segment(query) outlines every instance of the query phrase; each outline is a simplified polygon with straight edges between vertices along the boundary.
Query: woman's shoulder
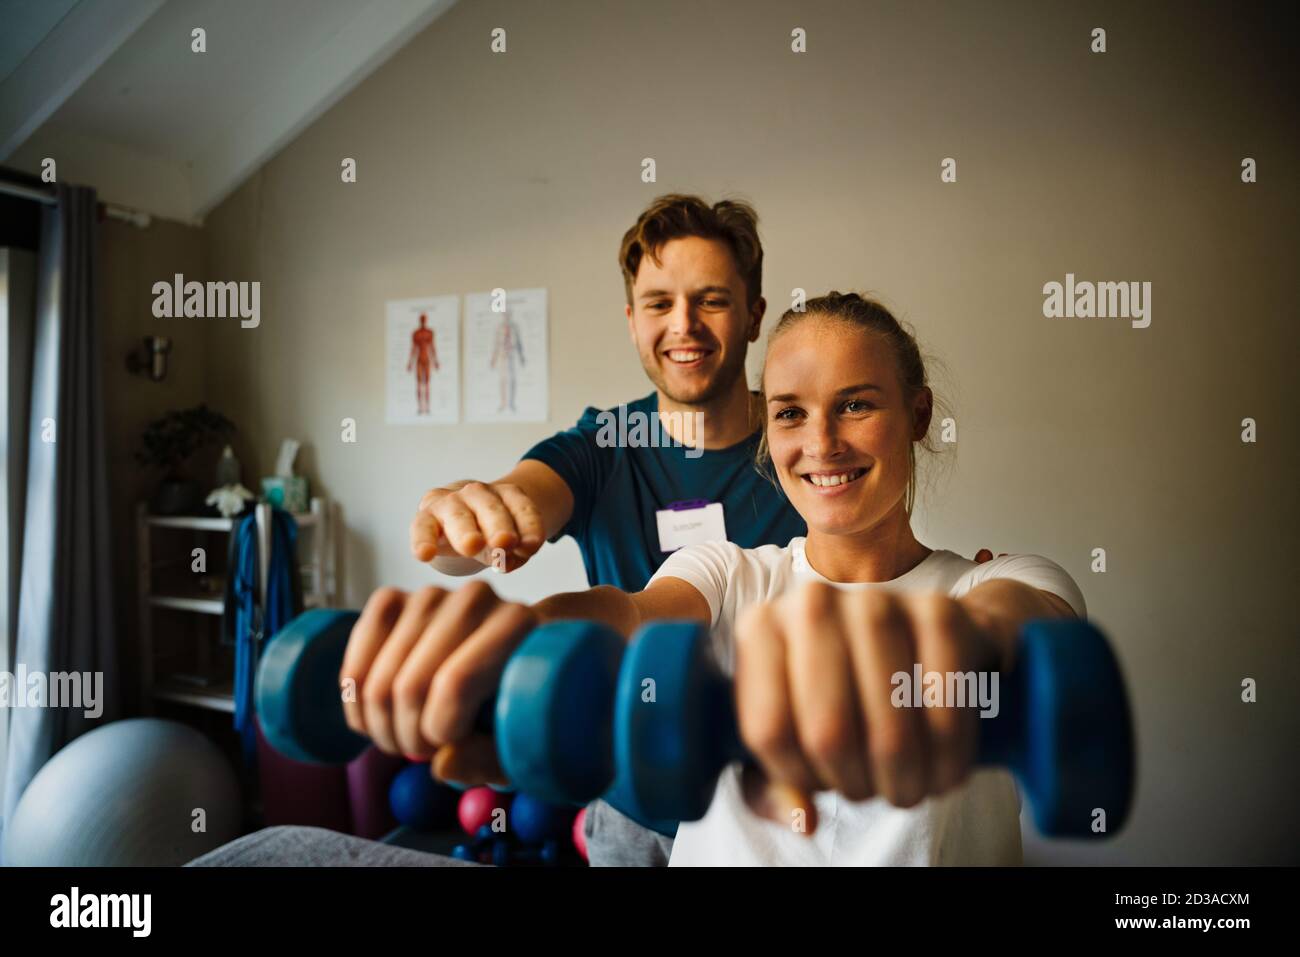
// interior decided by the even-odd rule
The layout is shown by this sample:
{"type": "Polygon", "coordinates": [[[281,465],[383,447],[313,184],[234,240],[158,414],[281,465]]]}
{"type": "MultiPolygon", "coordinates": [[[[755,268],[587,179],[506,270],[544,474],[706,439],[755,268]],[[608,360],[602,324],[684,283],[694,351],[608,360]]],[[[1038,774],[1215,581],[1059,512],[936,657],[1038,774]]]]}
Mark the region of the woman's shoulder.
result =
{"type": "Polygon", "coordinates": [[[1042,555],[1026,553],[1003,555],[983,563],[968,562],[968,568],[958,576],[951,587],[950,594],[958,598],[983,582],[999,578],[1015,580],[1058,596],[1070,605],[1080,618],[1086,617],[1086,604],[1080,588],[1069,572],[1056,562],[1042,555]]]}
{"type": "Polygon", "coordinates": [[[963,574],[974,568],[979,567],[978,563],[956,552],[946,549],[934,549],[922,565],[929,563],[932,567],[959,574],[963,574]]]}

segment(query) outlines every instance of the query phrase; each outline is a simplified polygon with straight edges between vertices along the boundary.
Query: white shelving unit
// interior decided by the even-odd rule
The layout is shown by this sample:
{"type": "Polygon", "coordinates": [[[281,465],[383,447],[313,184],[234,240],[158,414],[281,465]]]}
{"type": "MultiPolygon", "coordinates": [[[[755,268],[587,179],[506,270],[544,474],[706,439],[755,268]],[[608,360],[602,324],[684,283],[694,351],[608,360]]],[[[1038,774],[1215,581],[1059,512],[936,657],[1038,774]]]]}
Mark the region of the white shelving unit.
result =
{"type": "MultiPolygon", "coordinates": [[[[221,681],[209,683],[175,674],[158,676],[153,615],[158,608],[221,617],[224,611],[224,589],[220,595],[205,594],[195,585],[159,593],[153,592],[155,569],[190,565],[188,550],[177,557],[155,558],[153,546],[154,530],[208,531],[229,533],[242,518],[150,515],[145,502],[137,505],[137,570],[139,609],[142,709],[148,715],[159,700],[230,713],[234,712],[233,673],[221,681]]],[[[333,546],[335,521],[332,507],[324,497],[312,498],[309,512],[294,515],[300,529],[310,533],[298,539],[299,570],[303,576],[303,602],[305,607],[327,607],[333,603],[336,589],[333,546]],[[310,546],[304,551],[304,538],[310,546]]],[[[260,576],[258,601],[265,597],[270,545],[270,504],[258,503],[255,507],[260,576]]],[[[208,641],[202,638],[198,657],[206,664],[211,651],[208,641]]],[[[228,548],[228,539],[221,548],[228,548]]]]}

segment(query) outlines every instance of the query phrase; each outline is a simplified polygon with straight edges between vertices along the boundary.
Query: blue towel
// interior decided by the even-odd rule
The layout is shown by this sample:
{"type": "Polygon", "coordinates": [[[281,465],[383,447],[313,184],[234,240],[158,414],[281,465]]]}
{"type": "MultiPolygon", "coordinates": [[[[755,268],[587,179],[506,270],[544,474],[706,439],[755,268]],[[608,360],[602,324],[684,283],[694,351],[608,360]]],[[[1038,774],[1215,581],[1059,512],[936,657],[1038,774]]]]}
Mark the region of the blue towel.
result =
{"type": "Polygon", "coordinates": [[[271,511],[270,551],[265,602],[257,602],[258,565],[256,516],[252,512],[232,529],[225,603],[225,638],[235,646],[234,705],[234,726],[241,736],[245,760],[251,764],[256,755],[256,735],[254,683],[262,645],[300,613],[302,607],[301,588],[296,556],[297,522],[289,512],[274,506],[271,511]]]}

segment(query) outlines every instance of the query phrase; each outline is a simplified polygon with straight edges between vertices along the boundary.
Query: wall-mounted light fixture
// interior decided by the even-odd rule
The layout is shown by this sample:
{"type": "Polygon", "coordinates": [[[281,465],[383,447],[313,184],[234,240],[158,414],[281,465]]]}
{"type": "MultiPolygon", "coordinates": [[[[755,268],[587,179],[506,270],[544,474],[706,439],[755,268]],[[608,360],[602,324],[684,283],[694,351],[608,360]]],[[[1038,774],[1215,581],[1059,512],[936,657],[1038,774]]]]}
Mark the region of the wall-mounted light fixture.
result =
{"type": "Polygon", "coordinates": [[[145,336],[141,347],[127,355],[127,367],[130,374],[146,376],[156,382],[162,381],[166,376],[167,356],[173,346],[169,337],[145,336]]]}

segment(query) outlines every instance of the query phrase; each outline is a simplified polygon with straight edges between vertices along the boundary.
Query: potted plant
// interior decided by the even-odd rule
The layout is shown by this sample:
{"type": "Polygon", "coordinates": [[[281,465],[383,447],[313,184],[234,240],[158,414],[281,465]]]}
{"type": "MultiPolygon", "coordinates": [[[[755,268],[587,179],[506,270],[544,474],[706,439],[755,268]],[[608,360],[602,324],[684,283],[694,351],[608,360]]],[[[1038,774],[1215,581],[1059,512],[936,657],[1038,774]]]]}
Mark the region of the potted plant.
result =
{"type": "Polygon", "coordinates": [[[174,410],[149,424],[142,435],[141,447],[135,454],[136,462],[163,470],[163,478],[150,502],[154,514],[171,515],[185,514],[197,508],[201,495],[198,483],[183,474],[183,466],[195,452],[213,442],[222,440],[235,431],[235,425],[221,414],[201,404],[191,409],[174,410]]]}

